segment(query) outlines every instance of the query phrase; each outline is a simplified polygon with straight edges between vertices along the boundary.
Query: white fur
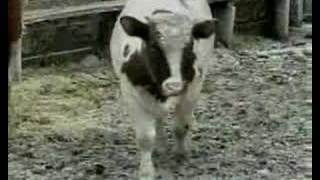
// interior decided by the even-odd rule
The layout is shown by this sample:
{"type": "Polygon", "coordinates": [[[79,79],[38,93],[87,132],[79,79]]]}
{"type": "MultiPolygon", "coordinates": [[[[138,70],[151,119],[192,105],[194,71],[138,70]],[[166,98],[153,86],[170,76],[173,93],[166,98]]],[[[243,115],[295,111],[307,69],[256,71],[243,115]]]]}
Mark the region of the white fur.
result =
{"type": "MultiPolygon", "coordinates": [[[[142,43],[140,39],[128,36],[124,31],[121,26],[118,19],[115,25],[110,46],[113,65],[116,73],[120,79],[121,88],[123,97],[127,105],[130,117],[133,121],[135,127],[137,143],[140,149],[141,155],[139,175],[140,180],[153,180],[154,176],[154,168],[151,157],[151,154],[155,148],[157,136],[162,140],[163,134],[163,127],[161,119],[165,119],[169,111],[174,111],[177,119],[175,124],[175,128],[177,136],[177,152],[182,154],[186,151],[185,142],[185,138],[189,129],[184,128],[188,125],[190,127],[193,120],[192,111],[200,95],[204,73],[201,77],[197,70],[195,79],[188,87],[185,93],[177,97],[170,98],[164,103],[160,103],[142,89],[132,86],[125,75],[120,72],[122,64],[129,60],[123,56],[123,50],[126,44],[130,45],[130,54],[137,50],[139,51],[142,43]]],[[[188,7],[183,6],[179,0],[129,0],[119,17],[126,15],[130,15],[146,23],[145,17],[150,16],[155,9],[163,9],[187,15],[191,18],[202,20],[212,19],[212,15],[206,0],[185,0],[188,7]]],[[[214,35],[207,39],[195,42],[194,50],[198,58],[195,65],[196,69],[201,68],[205,74],[206,70],[206,64],[213,58],[209,58],[213,49],[214,39],[214,35]]],[[[173,71],[176,72],[175,68],[173,71]]]]}

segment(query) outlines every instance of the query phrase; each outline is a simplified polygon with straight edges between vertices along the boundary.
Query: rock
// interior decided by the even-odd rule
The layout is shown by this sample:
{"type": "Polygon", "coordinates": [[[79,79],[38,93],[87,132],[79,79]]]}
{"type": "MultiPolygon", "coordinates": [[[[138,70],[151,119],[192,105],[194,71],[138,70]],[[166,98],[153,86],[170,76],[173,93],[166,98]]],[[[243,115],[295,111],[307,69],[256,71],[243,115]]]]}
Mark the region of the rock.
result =
{"type": "Polygon", "coordinates": [[[307,44],[307,42],[303,41],[296,41],[291,44],[294,46],[303,46],[307,44]]]}
{"type": "Polygon", "coordinates": [[[312,171],[310,171],[308,172],[305,173],[305,178],[312,178],[312,171]]]}
{"type": "Polygon", "coordinates": [[[32,173],[42,175],[46,174],[46,169],[45,169],[41,167],[38,167],[34,169],[33,168],[32,173]]]}
{"type": "Polygon", "coordinates": [[[51,165],[49,164],[47,165],[45,165],[45,169],[48,170],[55,168],[51,165]]]}
{"type": "Polygon", "coordinates": [[[250,56],[251,54],[251,52],[247,50],[242,50],[244,51],[240,51],[237,53],[241,56],[250,56]]]}
{"type": "Polygon", "coordinates": [[[35,158],[35,156],[33,152],[25,152],[21,154],[22,157],[29,158],[35,158]]]}
{"type": "Polygon", "coordinates": [[[306,33],[305,38],[313,39],[312,38],[312,31],[310,31],[306,33]]]}
{"type": "Polygon", "coordinates": [[[283,49],[275,49],[267,51],[261,51],[257,53],[257,57],[260,58],[272,56],[274,55],[275,56],[292,55],[294,55],[295,54],[297,50],[292,48],[284,47],[281,48],[283,49]]]}
{"type": "Polygon", "coordinates": [[[305,147],[305,151],[308,152],[312,152],[312,145],[306,145],[305,147]]]}
{"type": "Polygon", "coordinates": [[[260,58],[267,58],[265,59],[269,58],[269,54],[266,52],[259,52],[258,54],[257,52],[257,57],[260,58]]]}
{"type": "Polygon", "coordinates": [[[85,67],[95,67],[101,65],[101,63],[98,58],[97,56],[91,54],[89,55],[88,55],[82,59],[80,64],[85,67]]]}
{"type": "Polygon", "coordinates": [[[312,56],[312,47],[307,47],[309,48],[305,48],[303,51],[303,54],[306,56],[312,56]]]}
{"type": "Polygon", "coordinates": [[[303,164],[299,165],[299,167],[305,176],[309,177],[312,176],[312,161],[308,161],[310,162],[303,162],[303,164]]]}
{"type": "Polygon", "coordinates": [[[305,101],[308,105],[312,105],[312,99],[309,99],[305,101]]]}
{"type": "Polygon", "coordinates": [[[103,173],[105,170],[105,166],[104,166],[100,164],[95,164],[95,173],[98,174],[103,174],[103,173]]]}
{"type": "Polygon", "coordinates": [[[267,169],[261,169],[263,170],[258,170],[257,173],[263,176],[270,176],[271,172],[267,169]]]}
{"type": "MultiPolygon", "coordinates": [[[[67,167],[63,168],[62,172],[65,172],[63,173],[68,172],[69,173],[73,171],[73,168],[71,167],[67,167]]],[[[46,167],[46,169],[47,169],[47,168],[46,167]]]]}
{"type": "Polygon", "coordinates": [[[293,59],[301,62],[305,62],[307,59],[302,51],[298,50],[295,50],[293,56],[292,54],[293,59]]]}

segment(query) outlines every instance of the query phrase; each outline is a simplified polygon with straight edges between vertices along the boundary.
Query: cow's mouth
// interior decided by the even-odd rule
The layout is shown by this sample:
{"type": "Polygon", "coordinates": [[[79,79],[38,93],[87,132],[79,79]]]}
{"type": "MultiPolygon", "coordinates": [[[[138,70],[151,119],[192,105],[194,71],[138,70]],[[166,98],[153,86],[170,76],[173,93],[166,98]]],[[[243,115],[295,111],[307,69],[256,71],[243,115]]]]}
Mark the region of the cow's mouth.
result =
{"type": "Polygon", "coordinates": [[[165,89],[167,90],[163,89],[162,90],[162,94],[167,97],[173,97],[178,96],[184,93],[185,89],[186,89],[184,85],[181,89],[170,89],[172,90],[165,89]]]}
{"type": "Polygon", "coordinates": [[[178,96],[182,94],[182,92],[178,92],[170,93],[164,92],[163,95],[167,97],[173,97],[178,96]]]}

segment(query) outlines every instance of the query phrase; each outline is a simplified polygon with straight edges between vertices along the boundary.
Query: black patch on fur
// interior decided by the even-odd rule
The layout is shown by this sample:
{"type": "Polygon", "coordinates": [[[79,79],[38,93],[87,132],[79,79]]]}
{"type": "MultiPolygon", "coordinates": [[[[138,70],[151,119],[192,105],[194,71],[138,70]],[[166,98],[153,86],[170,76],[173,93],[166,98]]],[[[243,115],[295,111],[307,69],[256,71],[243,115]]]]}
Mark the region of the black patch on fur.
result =
{"type": "Polygon", "coordinates": [[[197,24],[193,27],[192,32],[193,35],[195,39],[206,38],[210,37],[216,30],[216,26],[217,20],[215,19],[211,19],[213,20],[208,20],[197,24]]]}
{"type": "Polygon", "coordinates": [[[130,52],[130,46],[127,44],[126,43],[123,53],[123,55],[126,59],[129,54],[130,52]]]}
{"type": "Polygon", "coordinates": [[[195,75],[195,69],[193,68],[195,60],[196,60],[196,56],[194,52],[193,51],[193,43],[191,40],[191,42],[187,44],[185,48],[183,50],[183,54],[182,58],[183,58],[181,62],[181,72],[183,80],[184,80],[187,82],[191,82],[193,79],[195,75]]]}
{"type": "Polygon", "coordinates": [[[160,48],[156,43],[152,41],[148,41],[146,46],[143,47],[140,53],[136,52],[132,54],[128,62],[124,63],[121,69],[122,72],[126,74],[130,82],[135,86],[142,86],[152,95],[159,101],[163,102],[168,98],[163,95],[161,86],[163,82],[170,76],[170,69],[165,56],[163,52],[160,48]]]}
{"type": "Polygon", "coordinates": [[[149,36],[149,27],[148,25],[143,23],[137,19],[133,17],[129,16],[124,16],[120,18],[120,22],[125,32],[130,36],[140,37],[141,38],[145,40],[149,40],[147,39],[149,36]]]}

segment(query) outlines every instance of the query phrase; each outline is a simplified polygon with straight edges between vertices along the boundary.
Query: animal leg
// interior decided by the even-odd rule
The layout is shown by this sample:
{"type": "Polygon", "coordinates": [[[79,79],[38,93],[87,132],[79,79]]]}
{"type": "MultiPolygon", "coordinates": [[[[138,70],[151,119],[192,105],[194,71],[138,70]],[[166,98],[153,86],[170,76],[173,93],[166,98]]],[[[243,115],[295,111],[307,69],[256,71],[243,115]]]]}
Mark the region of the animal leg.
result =
{"type": "Polygon", "coordinates": [[[131,112],[131,116],[133,119],[135,123],[136,140],[138,147],[140,151],[140,156],[139,179],[142,180],[154,180],[155,169],[152,160],[152,153],[154,149],[155,144],[156,136],[155,117],[152,115],[144,111],[142,107],[138,107],[140,106],[136,104],[134,106],[130,106],[131,112]]]}

